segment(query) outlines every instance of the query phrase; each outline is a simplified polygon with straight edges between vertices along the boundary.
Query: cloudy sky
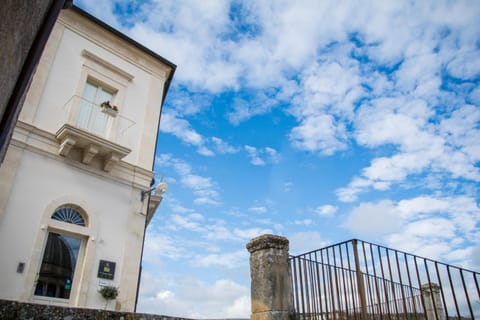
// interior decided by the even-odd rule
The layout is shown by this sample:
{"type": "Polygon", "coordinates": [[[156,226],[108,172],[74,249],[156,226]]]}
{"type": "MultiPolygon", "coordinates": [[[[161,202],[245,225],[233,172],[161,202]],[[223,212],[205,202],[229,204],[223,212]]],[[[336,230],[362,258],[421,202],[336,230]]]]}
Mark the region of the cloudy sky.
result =
{"type": "Polygon", "coordinates": [[[291,253],[299,253],[355,237],[475,270],[480,270],[480,5],[477,1],[265,1],[178,0],[116,1],[78,0],[77,5],[178,65],[163,111],[155,169],[157,177],[165,176],[170,188],[147,231],[140,296],[138,311],[198,318],[250,317],[248,254],[244,246],[251,238],[264,233],[284,234],[291,242],[291,253]]]}

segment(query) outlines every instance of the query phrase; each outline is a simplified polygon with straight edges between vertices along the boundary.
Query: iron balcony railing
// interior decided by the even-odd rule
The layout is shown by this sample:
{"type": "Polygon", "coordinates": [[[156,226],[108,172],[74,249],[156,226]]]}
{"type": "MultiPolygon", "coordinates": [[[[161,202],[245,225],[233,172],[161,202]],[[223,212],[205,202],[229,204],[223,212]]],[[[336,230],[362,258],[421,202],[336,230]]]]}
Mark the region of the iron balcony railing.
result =
{"type": "Polygon", "coordinates": [[[80,96],[74,95],[66,102],[62,108],[63,115],[61,120],[62,124],[66,123],[74,126],[126,147],[133,149],[137,143],[137,139],[135,130],[136,122],[122,115],[122,110],[116,112],[102,108],[100,104],[90,101],[80,96]]]}
{"type": "Polygon", "coordinates": [[[293,293],[292,297],[296,315],[300,319],[425,319],[429,320],[458,319],[480,319],[480,292],[479,287],[480,273],[371,243],[354,239],[290,258],[290,263],[293,293]]]}

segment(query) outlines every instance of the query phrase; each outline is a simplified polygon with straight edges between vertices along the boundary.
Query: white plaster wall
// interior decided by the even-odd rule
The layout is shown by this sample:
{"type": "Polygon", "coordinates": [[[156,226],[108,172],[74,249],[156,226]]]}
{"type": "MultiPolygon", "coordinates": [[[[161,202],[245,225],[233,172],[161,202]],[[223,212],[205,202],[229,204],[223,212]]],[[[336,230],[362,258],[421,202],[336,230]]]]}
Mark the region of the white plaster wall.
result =
{"type": "MultiPolygon", "coordinates": [[[[32,248],[43,249],[44,243],[34,243],[39,234],[48,232],[40,228],[45,208],[56,199],[78,199],[77,205],[85,204],[89,211],[89,216],[94,217],[95,223],[93,234],[95,238],[95,250],[93,262],[90,262],[90,274],[85,275],[84,283],[79,285],[87,286],[91,283],[87,296],[88,306],[103,308],[104,302],[96,291],[98,287],[91,284],[98,284],[97,272],[98,268],[98,261],[102,259],[116,262],[115,278],[112,284],[118,286],[120,282],[124,263],[124,257],[130,258],[131,252],[125,252],[126,241],[129,247],[134,247],[133,255],[141,251],[141,238],[124,236],[132,233],[132,227],[129,222],[133,219],[137,225],[144,221],[144,217],[140,213],[140,203],[138,199],[131,199],[132,187],[110,180],[103,179],[79,169],[74,168],[60,161],[34,153],[26,151],[20,162],[16,180],[13,186],[11,196],[6,207],[6,215],[0,225],[0,250],[5,258],[0,259],[0,270],[2,274],[0,278],[0,297],[7,299],[17,299],[21,296],[24,283],[29,270],[36,274],[42,261],[31,261],[32,248]],[[16,268],[19,261],[27,263],[24,274],[16,274],[16,268]]],[[[122,283],[122,287],[135,286],[135,283],[122,283]]],[[[127,271],[138,274],[138,269],[127,271]]],[[[75,277],[79,276],[77,271],[75,277]]]]}
{"type": "Polygon", "coordinates": [[[127,85],[124,96],[118,103],[120,110],[120,115],[135,122],[135,125],[128,130],[128,138],[125,146],[132,149],[131,153],[122,160],[149,170],[152,168],[153,154],[155,147],[155,139],[162,100],[162,96],[164,80],[155,76],[143,69],[127,61],[125,57],[121,57],[111,52],[116,48],[102,47],[67,27],[63,31],[59,45],[49,72],[48,78],[33,121],[33,125],[51,132],[55,132],[68,120],[68,104],[73,95],[82,96],[85,80],[82,76],[82,67],[86,59],[82,54],[83,49],[89,51],[115,66],[135,76],[127,85]],[[140,157],[140,149],[148,153],[150,157],[140,157]],[[147,142],[143,139],[145,134],[150,137],[147,142]],[[155,86],[150,85],[155,82],[155,86]]]}

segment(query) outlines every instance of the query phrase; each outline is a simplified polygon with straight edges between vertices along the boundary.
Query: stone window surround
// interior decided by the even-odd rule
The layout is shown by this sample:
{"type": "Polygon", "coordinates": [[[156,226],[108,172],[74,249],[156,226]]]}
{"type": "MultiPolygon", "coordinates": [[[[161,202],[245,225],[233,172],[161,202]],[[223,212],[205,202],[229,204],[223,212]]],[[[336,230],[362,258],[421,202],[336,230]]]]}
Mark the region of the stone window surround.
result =
{"type": "MultiPolygon", "coordinates": [[[[107,61],[95,54],[85,49],[81,53],[85,60],[82,67],[79,81],[77,87],[76,92],[71,95],[81,97],[85,86],[87,82],[95,83],[106,89],[113,94],[113,101],[110,101],[112,105],[118,105],[120,114],[125,106],[124,105],[126,88],[134,78],[134,76],[107,61]]],[[[108,137],[115,134],[115,129],[110,122],[106,137],[108,137]]],[[[71,112],[69,116],[69,123],[75,123],[76,112],[71,112]]],[[[71,111],[77,110],[77,106],[74,106],[71,111]]]]}
{"type": "Polygon", "coordinates": [[[24,288],[27,288],[23,295],[23,300],[41,303],[45,303],[62,306],[75,306],[81,304],[86,298],[85,286],[81,284],[90,274],[92,269],[96,243],[95,235],[96,225],[94,214],[87,215],[87,212],[91,212],[85,202],[76,197],[68,196],[64,196],[50,203],[45,209],[39,227],[31,257],[27,264],[24,288]],[[45,247],[49,232],[64,234],[76,237],[82,240],[74,273],[70,298],[66,299],[38,296],[34,295],[35,284],[37,279],[37,275],[41,267],[45,247]],[[81,226],[55,220],[50,218],[56,209],[64,206],[70,206],[79,211],[88,222],[86,226],[81,226]]]}

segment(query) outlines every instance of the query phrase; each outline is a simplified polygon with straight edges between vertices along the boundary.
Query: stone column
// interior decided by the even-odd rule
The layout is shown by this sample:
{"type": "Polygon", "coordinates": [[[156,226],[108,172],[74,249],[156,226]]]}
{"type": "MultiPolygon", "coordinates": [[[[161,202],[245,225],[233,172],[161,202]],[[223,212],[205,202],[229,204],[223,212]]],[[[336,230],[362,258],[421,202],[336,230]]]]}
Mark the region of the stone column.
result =
{"type": "Polygon", "coordinates": [[[440,286],[435,283],[429,283],[421,285],[421,293],[424,301],[425,307],[425,314],[427,320],[445,320],[440,292],[440,286]]]}
{"type": "Polygon", "coordinates": [[[292,294],[291,279],[288,260],[289,240],[283,237],[274,235],[262,235],[251,240],[246,246],[251,255],[250,256],[251,288],[251,320],[289,320],[289,317],[293,310],[292,301],[292,294]]]}

